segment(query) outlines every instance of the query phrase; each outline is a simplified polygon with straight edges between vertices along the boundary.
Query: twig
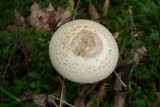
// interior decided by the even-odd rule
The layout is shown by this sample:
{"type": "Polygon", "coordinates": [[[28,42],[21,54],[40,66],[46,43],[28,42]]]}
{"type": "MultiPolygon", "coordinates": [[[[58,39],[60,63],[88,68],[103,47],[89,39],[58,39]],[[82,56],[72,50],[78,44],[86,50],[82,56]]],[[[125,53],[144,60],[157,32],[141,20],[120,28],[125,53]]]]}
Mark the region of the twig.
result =
{"type": "Polygon", "coordinates": [[[7,71],[10,65],[11,60],[13,56],[15,50],[17,46],[17,37],[16,35],[15,42],[14,46],[11,52],[11,55],[10,56],[7,64],[2,76],[3,76],[3,84],[4,86],[5,76],[7,71]]]}
{"type": "Polygon", "coordinates": [[[80,0],[78,0],[78,2],[76,6],[72,20],[74,20],[77,13],[77,10],[79,6],[80,0]]]}
{"type": "Polygon", "coordinates": [[[61,99],[60,99],[53,95],[48,95],[50,96],[57,100],[58,100],[67,105],[71,107],[75,107],[74,106],[61,99]]]}
{"type": "Polygon", "coordinates": [[[114,72],[117,77],[122,84],[126,89],[127,86],[126,85],[121,79],[115,70],[114,71],[114,72]]]}
{"type": "Polygon", "coordinates": [[[27,72],[29,71],[29,66],[27,56],[26,52],[22,49],[24,48],[22,48],[18,45],[19,48],[22,52],[24,56],[25,60],[25,64],[27,72]]]}
{"type": "Polygon", "coordinates": [[[14,45],[14,43],[10,43],[10,42],[0,37],[0,41],[1,40],[5,43],[10,45],[14,45]]]}
{"type": "MultiPolygon", "coordinates": [[[[17,37],[16,35],[15,43],[13,48],[11,52],[11,54],[8,60],[8,62],[4,71],[2,75],[2,84],[4,87],[5,77],[5,76],[9,67],[10,67],[10,63],[13,56],[15,50],[17,46],[17,37]]],[[[4,94],[2,90],[1,99],[2,97],[2,103],[3,101],[4,94]]]]}
{"type": "Polygon", "coordinates": [[[60,100],[60,105],[58,106],[62,107],[62,103],[64,90],[64,86],[65,78],[63,78],[62,85],[61,93],[60,100]]]}

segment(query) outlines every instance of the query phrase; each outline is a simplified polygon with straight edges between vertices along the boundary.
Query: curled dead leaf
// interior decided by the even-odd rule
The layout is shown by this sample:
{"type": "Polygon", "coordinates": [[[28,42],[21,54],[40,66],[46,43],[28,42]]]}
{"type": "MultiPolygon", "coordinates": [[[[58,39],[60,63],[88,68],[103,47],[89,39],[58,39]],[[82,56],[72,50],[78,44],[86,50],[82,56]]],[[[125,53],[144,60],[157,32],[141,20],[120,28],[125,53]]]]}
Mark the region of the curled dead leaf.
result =
{"type": "Polygon", "coordinates": [[[160,100],[160,92],[156,92],[156,97],[157,95],[158,100],[160,100]]]}
{"type": "Polygon", "coordinates": [[[28,16],[27,20],[28,24],[32,27],[34,27],[38,30],[46,30],[51,31],[56,29],[59,22],[64,23],[70,20],[72,15],[72,11],[74,10],[74,4],[73,0],[69,0],[69,5],[66,9],[62,7],[58,7],[57,10],[55,9],[54,8],[50,2],[49,6],[47,8],[43,8],[43,10],[38,3],[34,2],[31,7],[30,10],[31,10],[31,14],[28,16]]]}
{"type": "Polygon", "coordinates": [[[121,32],[120,31],[116,31],[118,32],[113,33],[114,38],[117,39],[118,39],[119,36],[121,32]]]}
{"type": "Polygon", "coordinates": [[[137,48],[136,53],[133,59],[136,64],[138,65],[141,60],[147,55],[147,50],[144,46],[142,47],[137,48]]]}
{"type": "Polygon", "coordinates": [[[24,24],[24,20],[25,21],[23,16],[21,14],[16,8],[14,12],[15,12],[16,25],[17,24],[19,25],[24,24]]]}
{"type": "Polygon", "coordinates": [[[31,14],[27,19],[28,22],[30,26],[34,27],[38,30],[40,30],[45,29],[51,31],[49,30],[54,30],[58,22],[58,20],[55,10],[51,4],[49,4],[48,8],[41,9],[40,5],[39,4],[35,2],[31,7],[31,14]]]}
{"type": "Polygon", "coordinates": [[[16,30],[17,28],[18,27],[14,24],[11,24],[7,26],[7,31],[11,32],[16,30]]]}
{"type": "Polygon", "coordinates": [[[95,6],[92,1],[93,0],[90,0],[89,5],[89,9],[88,9],[91,16],[92,21],[93,20],[96,20],[100,18],[99,14],[96,8],[95,7],[95,6]]]}
{"type": "Polygon", "coordinates": [[[41,9],[40,5],[36,2],[34,2],[31,7],[30,10],[33,11],[37,11],[41,10],[41,9]]]}
{"type": "Polygon", "coordinates": [[[108,12],[109,5],[110,1],[109,0],[105,0],[104,6],[103,9],[103,16],[106,16],[108,12]]]}
{"type": "Polygon", "coordinates": [[[71,20],[71,17],[74,11],[74,0],[68,0],[68,5],[66,9],[65,8],[60,6],[60,7],[57,8],[57,13],[59,17],[59,21],[60,20],[57,25],[57,27],[58,27],[67,22],[71,20]]]}
{"type": "Polygon", "coordinates": [[[99,107],[100,105],[103,101],[106,96],[107,89],[107,85],[109,84],[106,84],[106,80],[103,80],[100,85],[98,90],[95,95],[93,95],[91,99],[90,99],[86,105],[86,107],[99,107]]]}
{"type": "Polygon", "coordinates": [[[96,94],[97,98],[96,99],[97,106],[99,107],[100,105],[103,101],[106,95],[107,90],[107,86],[106,81],[103,81],[100,85],[100,87],[97,93],[96,94]]]}

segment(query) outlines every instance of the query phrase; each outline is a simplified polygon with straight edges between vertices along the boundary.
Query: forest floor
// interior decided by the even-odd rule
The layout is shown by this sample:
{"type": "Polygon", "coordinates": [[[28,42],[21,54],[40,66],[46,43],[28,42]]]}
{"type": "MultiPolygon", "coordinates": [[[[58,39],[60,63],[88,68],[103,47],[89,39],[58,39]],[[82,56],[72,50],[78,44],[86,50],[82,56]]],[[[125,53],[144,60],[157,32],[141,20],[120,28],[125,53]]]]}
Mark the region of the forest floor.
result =
{"type": "Polygon", "coordinates": [[[89,0],[13,0],[7,1],[1,0],[0,5],[0,74],[0,107],[35,107],[39,106],[54,107],[133,107],[160,107],[160,0],[89,0]],[[93,84],[80,84],[64,80],[56,71],[52,65],[48,53],[49,41],[57,28],[65,23],[77,19],[85,19],[97,21],[103,25],[111,31],[118,44],[120,54],[118,63],[114,73],[104,80],[93,84]]]}

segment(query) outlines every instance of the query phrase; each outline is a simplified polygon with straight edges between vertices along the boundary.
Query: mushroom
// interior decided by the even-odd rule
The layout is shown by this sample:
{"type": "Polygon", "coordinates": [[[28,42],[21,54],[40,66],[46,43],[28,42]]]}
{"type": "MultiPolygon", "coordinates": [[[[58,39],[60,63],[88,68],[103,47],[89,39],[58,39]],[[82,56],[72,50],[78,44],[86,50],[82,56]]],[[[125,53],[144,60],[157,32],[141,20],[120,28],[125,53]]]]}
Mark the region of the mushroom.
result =
{"type": "Polygon", "coordinates": [[[71,81],[79,83],[92,83],[97,82],[109,76],[114,70],[116,66],[118,59],[119,55],[117,43],[116,42],[110,31],[100,24],[90,20],[81,19],[77,20],[71,21],[61,26],[54,34],[51,39],[49,47],[49,55],[52,63],[54,67],[57,71],[60,74],[65,78],[71,81]]]}

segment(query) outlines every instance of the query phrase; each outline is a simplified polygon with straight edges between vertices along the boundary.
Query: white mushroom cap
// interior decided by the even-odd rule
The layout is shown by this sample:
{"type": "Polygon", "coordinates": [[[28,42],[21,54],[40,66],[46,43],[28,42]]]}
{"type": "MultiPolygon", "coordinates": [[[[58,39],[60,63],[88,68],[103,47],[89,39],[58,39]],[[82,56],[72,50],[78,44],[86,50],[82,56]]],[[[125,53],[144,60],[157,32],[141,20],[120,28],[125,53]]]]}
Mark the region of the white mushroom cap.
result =
{"type": "Polygon", "coordinates": [[[72,81],[80,83],[94,83],[106,78],[108,76],[113,72],[117,63],[119,55],[117,43],[112,35],[109,31],[109,30],[100,24],[96,22],[88,20],[81,19],[79,20],[75,20],[67,23],[61,26],[54,34],[51,39],[49,49],[49,54],[53,65],[57,71],[58,72],[65,78],[72,81]]]}

